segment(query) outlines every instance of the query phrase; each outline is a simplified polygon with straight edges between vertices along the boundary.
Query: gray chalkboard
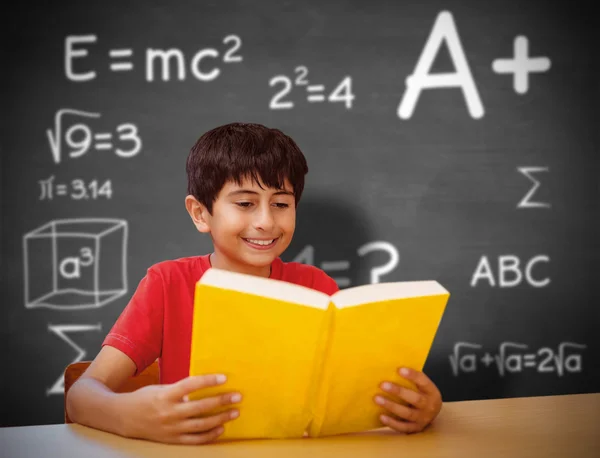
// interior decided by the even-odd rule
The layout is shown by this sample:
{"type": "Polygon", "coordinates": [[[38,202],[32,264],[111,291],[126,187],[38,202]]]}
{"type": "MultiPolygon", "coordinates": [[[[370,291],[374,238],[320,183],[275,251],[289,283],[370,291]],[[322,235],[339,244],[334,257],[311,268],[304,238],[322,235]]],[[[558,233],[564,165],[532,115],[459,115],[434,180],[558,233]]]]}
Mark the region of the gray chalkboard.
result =
{"type": "Polygon", "coordinates": [[[379,281],[436,279],[452,293],[425,369],[447,401],[599,391],[600,387],[599,348],[599,294],[598,89],[596,36],[591,11],[578,2],[458,1],[385,2],[337,1],[218,1],[150,2],[68,2],[52,7],[23,3],[7,15],[3,32],[3,114],[1,148],[2,407],[2,426],[63,422],[62,371],[75,359],[91,360],[148,267],[159,261],[211,252],[210,239],[195,230],[183,206],[186,193],[185,158],[197,138],[208,129],[234,121],[256,122],[280,129],[295,139],[307,158],[310,170],[300,205],[295,239],[283,258],[319,265],[345,287],[379,281]]]}

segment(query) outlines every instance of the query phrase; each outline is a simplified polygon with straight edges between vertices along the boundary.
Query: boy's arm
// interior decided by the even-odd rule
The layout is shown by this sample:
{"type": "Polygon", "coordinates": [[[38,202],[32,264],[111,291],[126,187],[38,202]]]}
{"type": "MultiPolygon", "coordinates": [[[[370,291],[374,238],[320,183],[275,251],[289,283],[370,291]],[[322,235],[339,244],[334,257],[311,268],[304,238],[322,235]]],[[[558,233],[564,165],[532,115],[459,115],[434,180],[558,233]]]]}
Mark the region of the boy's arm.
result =
{"type": "Polygon", "coordinates": [[[67,394],[66,405],[68,415],[72,421],[81,424],[121,435],[127,435],[120,420],[127,417],[127,403],[122,399],[127,393],[120,394],[114,393],[125,381],[135,373],[136,369],[135,363],[126,355],[119,350],[110,346],[103,346],[99,353],[89,367],[71,387],[67,394]]]}
{"type": "Polygon", "coordinates": [[[147,386],[130,393],[117,393],[113,392],[127,379],[135,373],[136,367],[132,360],[121,351],[108,345],[103,347],[91,365],[73,385],[68,392],[67,401],[67,412],[72,420],[81,424],[127,437],[140,438],[169,443],[190,444],[201,444],[211,442],[224,432],[223,424],[234,419],[239,415],[238,409],[232,408],[216,414],[210,413],[218,408],[241,402],[241,394],[230,392],[193,401],[187,401],[188,395],[193,392],[225,383],[226,377],[219,374],[210,374],[185,378],[173,384],[147,386]]]}

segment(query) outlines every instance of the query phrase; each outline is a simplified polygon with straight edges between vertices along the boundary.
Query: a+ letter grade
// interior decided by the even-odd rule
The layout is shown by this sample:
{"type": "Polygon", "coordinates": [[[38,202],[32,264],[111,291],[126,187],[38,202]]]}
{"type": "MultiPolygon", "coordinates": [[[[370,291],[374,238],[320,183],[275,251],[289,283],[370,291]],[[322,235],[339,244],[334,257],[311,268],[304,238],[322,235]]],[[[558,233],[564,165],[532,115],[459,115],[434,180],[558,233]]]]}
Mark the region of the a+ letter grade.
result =
{"type": "Polygon", "coordinates": [[[513,73],[513,86],[515,91],[520,94],[527,93],[529,86],[529,73],[538,72],[546,72],[550,67],[550,59],[546,57],[529,58],[528,53],[528,39],[524,36],[517,36],[514,41],[514,59],[495,59],[492,64],[493,72],[505,74],[508,73],[513,73]]]}

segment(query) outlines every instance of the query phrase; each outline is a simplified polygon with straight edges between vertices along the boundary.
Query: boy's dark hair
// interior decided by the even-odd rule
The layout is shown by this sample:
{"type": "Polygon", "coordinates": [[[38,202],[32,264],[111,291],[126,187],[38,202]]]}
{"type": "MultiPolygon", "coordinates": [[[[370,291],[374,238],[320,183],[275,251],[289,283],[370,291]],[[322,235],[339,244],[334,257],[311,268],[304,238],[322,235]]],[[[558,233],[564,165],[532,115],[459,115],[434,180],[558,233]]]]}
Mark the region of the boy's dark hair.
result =
{"type": "Polygon", "coordinates": [[[252,123],[231,123],[212,129],[201,136],[190,151],[186,163],[188,182],[187,191],[206,207],[211,214],[213,203],[226,182],[231,180],[241,185],[243,178],[250,178],[260,185],[259,179],[268,187],[281,189],[286,177],[293,187],[296,207],[300,199],[304,186],[304,177],[308,170],[305,157],[295,142],[288,136],[279,130],[252,123]]]}

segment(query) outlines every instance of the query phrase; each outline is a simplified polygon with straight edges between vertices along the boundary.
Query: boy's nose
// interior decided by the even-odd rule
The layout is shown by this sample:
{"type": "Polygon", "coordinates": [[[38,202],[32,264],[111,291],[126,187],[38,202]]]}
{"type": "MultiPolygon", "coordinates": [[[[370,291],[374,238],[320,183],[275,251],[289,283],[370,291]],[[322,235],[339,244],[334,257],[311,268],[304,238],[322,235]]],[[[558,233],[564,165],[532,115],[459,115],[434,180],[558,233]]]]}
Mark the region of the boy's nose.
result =
{"type": "Polygon", "coordinates": [[[274,218],[270,207],[262,208],[256,213],[254,223],[255,228],[263,230],[265,232],[269,232],[273,229],[274,225],[274,218]]]}

